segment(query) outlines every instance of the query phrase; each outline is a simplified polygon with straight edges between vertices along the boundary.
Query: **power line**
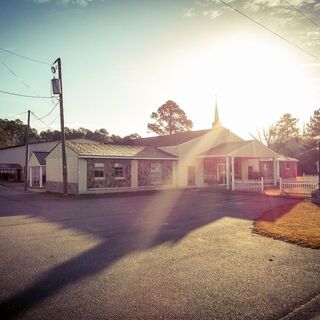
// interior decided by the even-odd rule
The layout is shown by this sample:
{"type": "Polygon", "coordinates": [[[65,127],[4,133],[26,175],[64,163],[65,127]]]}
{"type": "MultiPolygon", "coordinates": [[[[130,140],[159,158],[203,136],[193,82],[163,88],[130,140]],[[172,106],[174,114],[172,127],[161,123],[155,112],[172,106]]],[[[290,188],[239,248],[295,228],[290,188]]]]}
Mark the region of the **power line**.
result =
{"type": "Polygon", "coordinates": [[[1,60],[0,59],[1,64],[12,74],[27,88],[32,91],[32,92],[38,96],[40,95],[34,90],[24,81],[19,77],[15,71],[14,71],[6,64],[1,60]]]}
{"type": "Polygon", "coordinates": [[[39,60],[38,59],[30,58],[21,54],[19,54],[14,52],[0,47],[0,51],[1,50],[7,53],[23,58],[30,61],[46,65],[52,66],[52,64],[50,63],[39,60]]]}
{"type": "Polygon", "coordinates": [[[314,25],[318,28],[320,28],[320,25],[313,20],[305,14],[299,9],[293,5],[288,1],[283,1],[286,3],[293,9],[306,19],[308,20],[314,25]]]}
{"type": "Polygon", "coordinates": [[[253,18],[244,13],[238,9],[234,7],[228,3],[222,0],[217,0],[227,6],[238,13],[250,20],[264,29],[270,32],[278,37],[283,40],[300,50],[319,61],[320,61],[320,57],[317,56],[306,50],[295,43],[289,40],[283,36],[275,32],[269,28],[253,18]]]}
{"type": "Polygon", "coordinates": [[[60,111],[55,118],[53,118],[55,119],[48,124],[51,125],[59,118],[60,114],[60,111]]]}
{"type": "Polygon", "coordinates": [[[42,119],[50,115],[58,105],[59,101],[58,101],[48,113],[41,117],[39,118],[42,119]]]}
{"type": "MultiPolygon", "coordinates": [[[[12,74],[27,88],[33,92],[36,96],[40,97],[40,95],[34,90],[23,80],[18,76],[16,72],[5,63],[1,60],[0,59],[0,63],[12,74]]],[[[52,102],[51,100],[52,104],[54,104],[53,100],[52,102]]]]}
{"type": "Polygon", "coordinates": [[[53,131],[55,130],[50,126],[50,125],[45,122],[40,118],[32,112],[30,113],[38,120],[46,126],[53,131]]]}
{"type": "Polygon", "coordinates": [[[17,96],[31,98],[35,98],[48,99],[52,99],[52,96],[35,96],[22,94],[18,93],[10,92],[2,90],[0,90],[1,93],[17,96]]]}
{"type": "Polygon", "coordinates": [[[28,113],[28,111],[26,111],[16,114],[10,114],[6,116],[2,117],[2,119],[7,118],[17,119],[17,117],[19,117],[21,115],[28,113]]]}

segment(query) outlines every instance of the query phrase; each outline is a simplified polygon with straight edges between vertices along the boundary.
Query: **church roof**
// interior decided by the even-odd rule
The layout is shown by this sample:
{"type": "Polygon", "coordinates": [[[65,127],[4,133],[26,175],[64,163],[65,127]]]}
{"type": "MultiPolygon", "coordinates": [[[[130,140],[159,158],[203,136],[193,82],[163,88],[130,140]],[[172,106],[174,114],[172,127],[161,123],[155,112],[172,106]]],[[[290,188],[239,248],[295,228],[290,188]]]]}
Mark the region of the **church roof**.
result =
{"type": "Polygon", "coordinates": [[[143,138],[136,139],[131,141],[133,145],[148,146],[158,147],[173,146],[179,145],[189,141],[200,137],[206,134],[212,130],[210,129],[205,129],[207,130],[189,131],[169,135],[158,136],[143,138]]]}
{"type": "Polygon", "coordinates": [[[259,141],[255,140],[251,140],[247,141],[243,141],[224,143],[210,149],[205,152],[200,154],[199,157],[226,157],[226,156],[230,157],[251,158],[282,158],[279,154],[269,148],[259,141]]]}
{"type": "Polygon", "coordinates": [[[127,145],[98,144],[84,143],[67,142],[67,147],[76,153],[81,157],[96,157],[117,158],[140,159],[163,159],[174,160],[178,158],[171,154],[154,147],[127,145]]]}

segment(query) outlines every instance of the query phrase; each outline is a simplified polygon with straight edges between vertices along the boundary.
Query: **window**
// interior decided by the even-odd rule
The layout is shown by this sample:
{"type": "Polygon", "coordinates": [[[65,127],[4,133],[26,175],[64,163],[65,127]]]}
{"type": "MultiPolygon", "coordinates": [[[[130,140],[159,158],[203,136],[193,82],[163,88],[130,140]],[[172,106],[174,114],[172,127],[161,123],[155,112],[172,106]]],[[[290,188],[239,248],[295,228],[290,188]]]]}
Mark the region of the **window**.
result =
{"type": "Polygon", "coordinates": [[[104,179],[104,164],[102,163],[95,163],[94,166],[94,176],[95,180],[100,180],[104,179]]]}
{"type": "Polygon", "coordinates": [[[150,174],[150,181],[152,185],[161,184],[162,182],[162,172],[161,163],[159,162],[153,162],[151,163],[150,174]]]}
{"type": "Polygon", "coordinates": [[[114,166],[114,175],[115,179],[124,179],[124,169],[123,165],[119,163],[115,163],[114,166]]]}

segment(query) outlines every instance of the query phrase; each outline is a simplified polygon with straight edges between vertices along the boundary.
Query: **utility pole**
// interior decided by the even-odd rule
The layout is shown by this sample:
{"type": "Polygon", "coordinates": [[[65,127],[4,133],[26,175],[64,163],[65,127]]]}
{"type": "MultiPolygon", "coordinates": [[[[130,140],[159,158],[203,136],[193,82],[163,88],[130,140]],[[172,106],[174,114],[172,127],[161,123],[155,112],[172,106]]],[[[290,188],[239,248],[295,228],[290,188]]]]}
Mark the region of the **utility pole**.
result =
{"type": "Polygon", "coordinates": [[[28,143],[29,134],[30,120],[30,110],[28,110],[27,126],[25,132],[25,144],[26,148],[25,153],[25,160],[24,177],[24,190],[27,191],[28,179],[28,143]]]}
{"type": "Polygon", "coordinates": [[[57,63],[58,67],[59,84],[59,88],[54,89],[53,92],[59,94],[60,112],[61,135],[62,156],[62,166],[63,172],[62,170],[63,178],[63,192],[66,196],[68,192],[67,179],[67,167],[66,154],[65,139],[64,120],[63,99],[62,78],[62,74],[61,59],[57,58],[53,64],[57,63]]]}

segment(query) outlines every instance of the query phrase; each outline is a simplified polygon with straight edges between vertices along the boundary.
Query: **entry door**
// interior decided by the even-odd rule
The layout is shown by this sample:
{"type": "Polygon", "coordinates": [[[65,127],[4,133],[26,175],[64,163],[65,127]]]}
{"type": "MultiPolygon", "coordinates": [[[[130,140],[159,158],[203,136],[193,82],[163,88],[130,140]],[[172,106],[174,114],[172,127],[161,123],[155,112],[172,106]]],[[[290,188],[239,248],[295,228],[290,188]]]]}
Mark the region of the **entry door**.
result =
{"type": "Polygon", "coordinates": [[[188,185],[195,185],[195,166],[188,166],[188,185]]]}
{"type": "Polygon", "coordinates": [[[226,167],[225,163],[218,163],[217,166],[217,183],[220,184],[226,184],[226,167]]]}

